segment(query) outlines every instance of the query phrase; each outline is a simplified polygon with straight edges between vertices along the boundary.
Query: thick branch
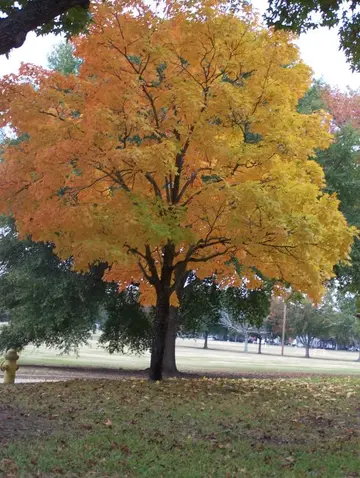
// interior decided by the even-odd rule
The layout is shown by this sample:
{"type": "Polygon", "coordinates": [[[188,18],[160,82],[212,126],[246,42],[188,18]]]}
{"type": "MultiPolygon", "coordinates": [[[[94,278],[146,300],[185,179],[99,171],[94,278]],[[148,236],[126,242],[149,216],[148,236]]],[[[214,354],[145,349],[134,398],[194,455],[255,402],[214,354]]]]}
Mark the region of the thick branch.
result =
{"type": "Polygon", "coordinates": [[[107,171],[106,169],[99,166],[95,168],[109,176],[112,180],[120,185],[126,192],[130,192],[130,189],[125,182],[123,177],[120,171],[116,171],[112,172],[107,171]]]}
{"type": "Polygon", "coordinates": [[[194,130],[194,124],[190,129],[188,137],[181,151],[176,155],[176,161],[175,165],[177,170],[177,173],[175,177],[173,186],[172,191],[172,203],[175,204],[179,202],[180,183],[181,179],[181,175],[183,167],[184,161],[185,156],[190,144],[191,136],[194,130]]]}
{"type": "Polygon", "coordinates": [[[138,248],[132,248],[129,244],[125,243],[124,245],[127,249],[128,253],[129,253],[140,256],[140,257],[146,261],[147,259],[145,255],[138,250],[138,248]]]}
{"type": "Polygon", "coordinates": [[[154,259],[153,259],[150,248],[147,244],[145,247],[146,253],[144,254],[137,249],[139,248],[134,248],[127,244],[123,244],[127,249],[129,254],[133,254],[139,256],[140,258],[138,262],[138,265],[141,271],[148,282],[154,286],[158,283],[159,279],[154,259]],[[142,258],[145,261],[150,273],[147,272],[145,267],[142,262],[142,258]]]}
{"type": "Polygon", "coordinates": [[[48,23],[71,8],[77,6],[81,7],[85,9],[89,8],[90,4],[90,0],[42,0],[40,1],[31,1],[24,7],[12,13],[7,17],[0,20],[0,54],[8,54],[12,48],[19,48],[24,42],[28,33],[40,26],[48,23]]]}
{"type": "Polygon", "coordinates": [[[145,175],[146,179],[150,182],[153,187],[156,198],[157,197],[161,199],[162,199],[162,195],[159,187],[155,180],[148,171],[145,175]]]}
{"type": "Polygon", "coordinates": [[[148,266],[152,276],[157,283],[159,281],[159,277],[155,262],[152,256],[150,247],[151,246],[147,245],[145,247],[145,255],[148,266]]]}
{"type": "Polygon", "coordinates": [[[213,169],[209,167],[203,167],[205,168],[200,168],[196,171],[193,172],[190,177],[185,183],[182,188],[178,196],[178,202],[180,202],[188,187],[193,184],[199,173],[205,171],[210,171],[213,169]]]}
{"type": "Polygon", "coordinates": [[[145,268],[141,262],[140,260],[138,263],[138,264],[141,271],[146,279],[151,285],[155,285],[156,283],[155,279],[147,273],[147,272],[145,268]]]}

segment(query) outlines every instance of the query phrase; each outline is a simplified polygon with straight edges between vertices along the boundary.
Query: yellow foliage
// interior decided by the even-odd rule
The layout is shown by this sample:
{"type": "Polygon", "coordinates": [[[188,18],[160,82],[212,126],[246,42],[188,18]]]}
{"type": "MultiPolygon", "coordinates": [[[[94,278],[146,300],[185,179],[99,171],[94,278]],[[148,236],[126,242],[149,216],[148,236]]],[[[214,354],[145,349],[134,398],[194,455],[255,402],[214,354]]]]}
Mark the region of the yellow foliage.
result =
{"type": "Polygon", "coordinates": [[[182,2],[169,2],[165,12],[159,15],[140,1],[116,1],[94,5],[94,19],[88,36],[81,36],[75,42],[77,54],[84,60],[78,77],[63,75],[25,64],[20,74],[7,76],[1,80],[1,126],[10,123],[19,137],[27,133],[28,139],[9,146],[1,165],[0,210],[15,215],[20,234],[31,234],[35,240],[54,241],[61,257],[73,256],[77,269],[82,270],[95,261],[105,261],[113,265],[108,277],[126,285],[133,279],[143,284],[143,300],[153,302],[154,296],[168,280],[170,293],[174,293],[176,273],[185,265],[204,277],[215,272],[228,284],[236,281],[229,259],[236,257],[244,268],[256,267],[266,276],[286,281],[315,299],[321,296],[323,282],[332,276],[334,263],[347,259],[354,233],[338,210],[338,199],[323,193],[324,177],[321,167],[311,159],[317,148],[325,148],[331,143],[326,112],[303,115],[296,111],[297,103],[310,85],[310,69],[301,61],[292,37],[286,33],[263,29],[249,9],[239,17],[226,10],[225,5],[214,0],[187,8],[182,2]]]}

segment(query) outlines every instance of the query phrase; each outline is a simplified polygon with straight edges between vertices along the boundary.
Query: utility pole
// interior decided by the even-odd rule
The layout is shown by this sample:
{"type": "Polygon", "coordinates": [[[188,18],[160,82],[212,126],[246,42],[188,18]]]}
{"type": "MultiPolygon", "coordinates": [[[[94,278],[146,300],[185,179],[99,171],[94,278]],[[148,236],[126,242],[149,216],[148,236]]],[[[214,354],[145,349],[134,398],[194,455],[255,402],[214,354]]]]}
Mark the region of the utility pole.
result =
{"type": "Polygon", "coordinates": [[[282,357],[284,354],[285,336],[286,324],[287,306],[285,300],[284,302],[283,315],[282,329],[282,333],[281,352],[282,357]]]}

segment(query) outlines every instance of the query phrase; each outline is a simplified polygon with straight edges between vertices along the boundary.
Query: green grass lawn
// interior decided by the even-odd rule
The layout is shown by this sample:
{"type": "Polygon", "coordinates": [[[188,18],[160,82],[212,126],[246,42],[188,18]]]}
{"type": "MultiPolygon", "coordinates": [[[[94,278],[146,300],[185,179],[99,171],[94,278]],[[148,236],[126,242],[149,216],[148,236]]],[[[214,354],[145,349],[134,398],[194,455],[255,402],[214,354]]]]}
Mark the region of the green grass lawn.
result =
{"type": "MultiPolygon", "coordinates": [[[[279,346],[264,346],[262,355],[257,355],[257,345],[249,344],[249,353],[242,352],[245,344],[213,341],[209,341],[209,350],[203,350],[203,340],[177,339],[176,352],[178,368],[182,371],[197,372],[229,372],[233,373],[246,371],[269,372],[301,372],[339,374],[360,374],[360,362],[355,362],[358,357],[358,352],[337,351],[318,349],[311,349],[311,359],[304,358],[304,348],[286,347],[284,358],[280,354],[281,350],[279,346]]],[[[98,346],[97,339],[95,335],[88,345],[79,349],[79,354],[61,355],[54,349],[28,347],[21,355],[20,364],[34,365],[77,366],[118,368],[127,369],[144,369],[148,367],[150,358],[148,353],[139,356],[122,354],[117,353],[110,356],[103,348],[98,346]]]]}
{"type": "Polygon", "coordinates": [[[343,478],[358,477],[360,468],[359,411],[360,379],[348,377],[319,379],[239,379],[169,380],[158,384],[140,380],[79,380],[62,383],[28,384],[0,387],[0,477],[163,477],[167,478],[228,477],[316,477],[343,478]]]}

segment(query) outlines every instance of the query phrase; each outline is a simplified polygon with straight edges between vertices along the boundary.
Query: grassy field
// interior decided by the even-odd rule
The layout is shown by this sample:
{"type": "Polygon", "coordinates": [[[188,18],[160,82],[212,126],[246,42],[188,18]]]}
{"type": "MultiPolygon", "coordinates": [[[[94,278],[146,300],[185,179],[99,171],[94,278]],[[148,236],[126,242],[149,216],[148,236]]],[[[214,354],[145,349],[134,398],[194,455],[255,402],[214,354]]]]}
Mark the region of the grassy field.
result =
{"type": "Polygon", "coordinates": [[[22,477],[26,478],[81,477],[215,478],[248,477],[260,478],[283,477],[294,478],[301,477],[348,478],[360,476],[359,404],[360,380],[348,377],[335,378],[318,379],[234,380],[227,379],[171,380],[157,384],[142,380],[90,380],[0,387],[0,476],[8,478],[22,477]]]}
{"type": "MultiPolygon", "coordinates": [[[[209,341],[209,350],[202,350],[203,340],[177,339],[177,346],[176,351],[178,367],[181,371],[199,372],[229,372],[233,373],[247,371],[270,372],[274,371],[287,372],[303,372],[349,374],[360,374],[360,362],[356,362],[359,353],[316,349],[311,350],[311,359],[304,359],[304,348],[286,347],[284,358],[280,354],[280,346],[265,346],[261,355],[257,355],[257,345],[249,344],[249,353],[243,353],[244,344],[238,343],[209,341]]],[[[20,364],[36,365],[77,366],[101,367],[130,369],[143,369],[149,367],[149,353],[141,356],[117,354],[110,355],[103,349],[98,346],[96,336],[88,345],[79,349],[79,355],[59,355],[57,350],[28,348],[21,354],[20,364]]]]}

